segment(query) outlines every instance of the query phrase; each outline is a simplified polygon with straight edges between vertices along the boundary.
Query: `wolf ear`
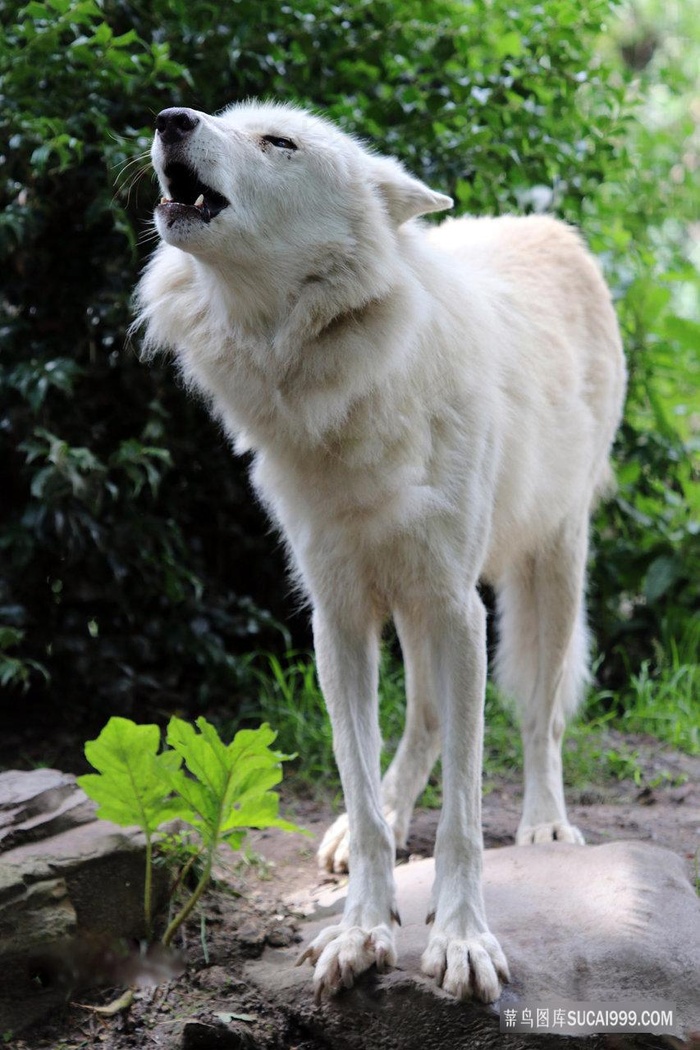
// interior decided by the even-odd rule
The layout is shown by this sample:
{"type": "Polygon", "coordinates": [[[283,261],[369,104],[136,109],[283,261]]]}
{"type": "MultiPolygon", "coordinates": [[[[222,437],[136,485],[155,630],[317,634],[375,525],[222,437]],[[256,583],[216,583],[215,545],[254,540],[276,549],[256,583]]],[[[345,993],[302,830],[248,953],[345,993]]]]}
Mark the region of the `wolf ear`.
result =
{"type": "Polygon", "coordinates": [[[373,157],[373,181],[383,198],[390,216],[397,226],[412,218],[426,213],[443,211],[453,207],[453,200],[447,196],[432,190],[426,185],[406,172],[400,163],[391,158],[383,157],[373,157]]]}

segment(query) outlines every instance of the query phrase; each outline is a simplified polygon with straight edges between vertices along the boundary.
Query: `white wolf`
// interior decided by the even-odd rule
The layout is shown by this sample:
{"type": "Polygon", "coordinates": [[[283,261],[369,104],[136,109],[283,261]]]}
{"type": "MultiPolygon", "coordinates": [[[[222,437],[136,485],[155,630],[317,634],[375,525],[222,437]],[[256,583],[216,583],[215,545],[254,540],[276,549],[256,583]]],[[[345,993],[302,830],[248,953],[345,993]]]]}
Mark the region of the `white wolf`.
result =
{"type": "Polygon", "coordinates": [[[422,968],[455,996],[494,1001],[509,973],[502,950],[487,926],[482,894],[481,763],[486,651],[485,611],[476,588],[480,578],[490,581],[497,593],[500,638],[496,667],[503,688],[515,698],[521,714],[525,765],[524,809],[517,842],[584,841],[567,819],[562,785],[561,742],[565,718],[575,706],[587,674],[584,580],[590,507],[609,479],[608,454],[621,412],[625,369],[615,316],[600,272],[572,230],[548,217],[457,219],[426,229],[414,217],[450,208],[452,201],[410,176],[395,160],[376,155],[320,117],[287,106],[245,103],[213,116],[187,109],[167,109],[158,116],[152,158],[164,196],[154,213],[162,241],[140,283],[137,298],[147,348],[172,350],[187,381],[204,395],[240,450],[253,450],[253,485],[286,538],[299,580],[311,601],[318,672],[330,716],[348,815],[331,828],[320,849],[322,865],[351,868],[343,919],[320,935],[303,954],[315,964],[315,993],[334,992],[375,963],[379,969],[396,962],[393,925],[397,920],[392,867],[396,842],[404,842],[414,803],[442,750],[443,808],[437,835],[430,933],[422,968]],[[377,674],[380,631],[389,616],[395,621],[407,669],[407,728],[390,769],[380,783],[377,674]]]}

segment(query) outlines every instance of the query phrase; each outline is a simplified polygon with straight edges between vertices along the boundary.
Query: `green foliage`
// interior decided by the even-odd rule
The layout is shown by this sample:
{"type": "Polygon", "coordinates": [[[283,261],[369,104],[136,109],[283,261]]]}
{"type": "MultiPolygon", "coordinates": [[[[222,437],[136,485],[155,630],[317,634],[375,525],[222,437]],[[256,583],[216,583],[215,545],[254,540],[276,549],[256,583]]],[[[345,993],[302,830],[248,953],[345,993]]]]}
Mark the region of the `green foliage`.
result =
{"type": "Polygon", "coordinates": [[[279,796],[272,790],[282,779],[281,762],[292,757],[269,749],[277,734],[266,723],[256,730],[240,730],[229,745],[224,745],[214,727],[203,716],[196,720],[196,729],[186,721],[173,716],[168,724],[167,743],[187,767],[188,775],[179,765],[169,767],[167,779],[178,801],[179,815],[195,828],[207,849],[213,851],[223,842],[238,850],[244,838],[246,829],[276,827],[296,832],[296,826],[278,816],[279,796]]]}
{"type": "MultiPolygon", "coordinates": [[[[629,681],[645,664],[652,675],[664,670],[676,645],[689,636],[697,607],[697,580],[700,569],[698,460],[700,404],[700,257],[692,235],[697,216],[697,167],[700,162],[700,114],[696,104],[700,75],[696,58],[700,41],[700,7],[694,2],[669,8],[658,0],[640,0],[625,7],[606,47],[618,46],[634,77],[629,87],[636,120],[630,122],[625,140],[630,162],[617,180],[606,183],[585,209],[595,248],[603,254],[616,297],[631,374],[625,422],[617,444],[618,492],[597,517],[596,557],[592,585],[593,620],[607,657],[599,672],[603,684],[627,694],[629,681]]],[[[688,664],[697,664],[697,646],[684,654],[688,664]]],[[[695,676],[695,704],[700,703],[695,676]]],[[[624,705],[610,700],[618,711],[624,705]]]]}
{"type": "MultiPolygon", "coordinates": [[[[700,726],[697,713],[698,669],[696,663],[698,627],[683,649],[674,649],[673,658],[652,668],[651,661],[630,676],[625,692],[612,694],[607,690],[593,691],[574,723],[567,730],[565,746],[565,778],[568,786],[583,789],[602,780],[630,780],[641,784],[645,775],[636,749],[611,737],[610,729],[656,737],[689,754],[700,753],[700,726]]],[[[252,660],[257,685],[255,705],[244,712],[246,718],[274,720],[283,749],[298,752],[302,760],[294,772],[295,784],[311,790],[321,784],[327,797],[329,787],[336,793],[340,787],[333,751],[331,729],[316,676],[313,658],[308,654],[291,652],[282,659],[273,654],[259,655],[252,660]]],[[[522,770],[522,743],[517,719],[512,708],[489,681],[485,701],[484,782],[486,791],[494,780],[519,778],[522,770]]],[[[380,724],[383,742],[382,772],[388,767],[402,734],[405,712],[403,670],[387,649],[383,654],[380,681],[380,724]]],[[[424,806],[440,805],[440,770],[438,765],[419,803],[424,806]]]]}
{"type": "Polygon", "coordinates": [[[264,720],[278,727],[280,746],[289,752],[304,756],[297,775],[305,781],[331,783],[336,789],[339,784],[333,753],[332,731],[316,676],[314,661],[309,654],[292,652],[281,658],[274,654],[254,655],[248,659],[248,669],[253,685],[250,704],[241,714],[252,721],[264,720]]]}
{"type": "Polygon", "coordinates": [[[622,91],[591,58],[591,42],[609,13],[608,0],[597,0],[575,8],[568,0],[548,0],[544,4],[516,6],[487,0],[398,0],[357,0],[320,4],[315,0],[297,0],[292,4],[235,2],[227,20],[212,31],[209,10],[179,1],[165,17],[164,33],[177,60],[188,66],[200,98],[221,100],[262,94],[320,107],[344,125],[406,161],[410,168],[476,211],[501,210],[526,203],[534,185],[547,186],[572,218],[579,214],[582,197],[594,188],[615,153],[622,91]]]}
{"type": "Polygon", "coordinates": [[[195,907],[208,883],[217,849],[223,842],[235,849],[240,847],[247,829],[276,827],[288,831],[301,831],[299,827],[278,817],[279,796],[271,790],[282,778],[280,762],[289,757],[269,749],[277,734],[265,723],[256,730],[240,730],[228,746],[224,745],[214,727],[202,716],[195,721],[200,733],[183,720],[173,717],[168,725],[167,742],[183,760],[189,775],[180,769],[170,772],[169,781],[178,804],[180,818],[193,828],[201,840],[205,859],[198,883],[190,898],[171,921],[163,936],[163,944],[170,944],[176,932],[195,907]]]}
{"type": "Polygon", "coordinates": [[[140,827],[148,838],[165,822],[180,814],[178,808],[173,802],[170,777],[181,765],[182,755],[174,751],[166,751],[160,754],[160,731],[157,725],[138,725],[128,719],[112,716],[96,740],[86,742],[85,753],[88,762],[99,772],[78,777],[78,785],[98,804],[97,817],[125,826],[134,825],[140,827]]]}
{"type": "Polygon", "coordinates": [[[700,669],[697,663],[679,665],[669,671],[651,667],[651,661],[644,661],[639,673],[631,675],[631,690],[635,694],[636,702],[623,717],[622,725],[631,731],[644,732],[666,741],[689,754],[700,754],[700,720],[698,716],[698,697],[700,693],[700,669]]]}
{"type": "MultiPolygon", "coordinates": [[[[613,747],[608,740],[608,728],[613,716],[604,712],[597,716],[589,710],[585,715],[567,728],[564,746],[564,780],[568,788],[584,788],[593,783],[638,776],[640,771],[630,749],[613,747]]],[[[484,737],[484,789],[488,792],[494,782],[509,780],[520,781],[523,767],[523,755],[520,729],[515,712],[510,704],[504,701],[495,688],[489,687],[486,697],[484,737]]]]}
{"type": "Polygon", "coordinates": [[[113,716],[96,739],[85,744],[85,756],[98,773],[78,777],[78,785],[98,804],[97,816],[123,826],[136,825],[144,832],[146,843],[146,867],[144,897],[144,917],[146,933],[150,936],[152,921],[152,879],[153,835],[162,824],[178,815],[178,808],[174,803],[168,777],[182,762],[181,756],[173,752],[158,753],[160,745],[160,731],[156,725],[138,725],[127,719],[113,716]]]}
{"type": "Polygon", "coordinates": [[[613,693],[603,690],[594,696],[589,709],[595,719],[607,711],[609,716],[616,715],[618,728],[631,732],[643,733],[658,738],[689,754],[700,754],[700,724],[698,699],[700,695],[700,667],[696,658],[700,647],[700,623],[695,619],[677,641],[672,638],[666,648],[660,648],[655,660],[645,660],[638,671],[630,669],[627,685],[621,693],[613,693]]]}
{"type": "MultiPolygon", "coordinates": [[[[188,71],[169,57],[167,45],[156,38],[157,10],[147,40],[120,23],[126,12],[112,4],[108,14],[93,0],[6,5],[0,30],[0,134],[7,145],[0,160],[0,257],[3,274],[0,321],[3,352],[0,361],[0,455],[5,471],[0,546],[0,623],[16,632],[11,656],[3,661],[3,684],[27,689],[35,711],[40,710],[46,675],[72,718],[77,709],[91,726],[108,711],[126,712],[150,699],[153,707],[191,692],[200,703],[232,693],[239,681],[236,654],[244,639],[277,633],[275,618],[258,608],[250,581],[256,578],[261,599],[281,575],[280,558],[272,555],[262,569],[250,566],[250,550],[269,547],[260,537],[262,515],[250,503],[242,475],[201,407],[185,399],[165,371],[144,369],[123,342],[130,318],[129,299],[143,254],[139,242],[147,213],[125,194],[115,196],[115,176],[133,161],[143,172],[153,113],[188,84],[188,71]]],[[[47,704],[41,715],[50,719],[53,705],[47,704]]]]}
{"type": "MultiPolygon", "coordinates": [[[[208,883],[217,850],[222,843],[238,850],[248,829],[276,827],[288,831],[302,830],[278,816],[279,798],[272,789],[282,780],[281,762],[289,757],[270,748],[277,734],[267,725],[237,732],[229,746],[224,744],[215,728],[203,716],[196,720],[196,727],[174,716],[170,721],[167,733],[168,750],[160,751],[161,737],[158,725],[139,725],[125,718],[112,717],[96,739],[85,744],[85,756],[98,773],[78,777],[78,784],[98,805],[98,816],[123,826],[138,825],[146,839],[145,919],[148,932],[151,927],[152,850],[154,833],[176,817],[195,831],[204,862],[195,890],[169,924],[162,941],[166,946],[197,904],[208,883]]],[[[180,849],[181,835],[174,835],[172,854],[180,849]]]]}
{"type": "MultiPolygon", "coordinates": [[[[263,719],[277,726],[280,744],[284,749],[301,756],[296,773],[297,782],[309,786],[321,783],[336,790],[340,787],[333,750],[332,730],[318,682],[312,654],[301,652],[289,652],[281,658],[274,654],[255,654],[248,659],[249,670],[255,685],[254,698],[242,713],[253,722],[263,719]]],[[[379,688],[380,728],[384,745],[382,756],[382,770],[386,769],[399,742],[403,729],[405,711],[404,670],[384,651],[382,660],[379,688]]]]}
{"type": "MultiPolygon", "coordinates": [[[[677,438],[667,438],[660,431],[638,430],[628,422],[620,434],[620,464],[617,492],[597,518],[595,553],[598,564],[593,583],[597,627],[616,658],[602,669],[602,680],[624,690],[628,676],[652,657],[656,663],[690,627],[697,608],[697,582],[700,571],[699,521],[700,495],[690,450],[677,438]]],[[[690,661],[697,660],[697,649],[687,654],[690,661]]]]}
{"type": "Polygon", "coordinates": [[[24,632],[13,627],[5,626],[0,626],[0,687],[14,687],[24,692],[28,689],[32,673],[48,678],[46,669],[36,661],[29,659],[23,659],[14,655],[9,651],[20,645],[24,636],[24,632]]]}

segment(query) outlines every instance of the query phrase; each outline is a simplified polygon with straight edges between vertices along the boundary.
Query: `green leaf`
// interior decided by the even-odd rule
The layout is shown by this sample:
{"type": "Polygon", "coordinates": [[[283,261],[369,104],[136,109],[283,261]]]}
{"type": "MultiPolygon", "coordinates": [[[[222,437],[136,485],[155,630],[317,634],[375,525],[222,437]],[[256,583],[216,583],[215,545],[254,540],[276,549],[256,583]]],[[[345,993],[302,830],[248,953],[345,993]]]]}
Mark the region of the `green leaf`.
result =
{"type": "Polygon", "coordinates": [[[700,344],[700,323],[691,319],[671,314],[665,317],[663,326],[667,337],[678,342],[685,348],[695,350],[700,344]]]}
{"type": "Polygon", "coordinates": [[[89,762],[99,772],[78,777],[78,784],[98,805],[97,816],[123,826],[137,825],[149,836],[161,825],[178,814],[182,803],[172,797],[171,778],[179,769],[182,759],[176,752],[168,751],[158,755],[161,734],[157,725],[138,725],[128,719],[113,716],[96,739],[85,744],[85,754],[89,762]]]}
{"type": "Polygon", "coordinates": [[[228,841],[236,849],[242,840],[240,832],[248,828],[278,827],[290,831],[301,831],[298,827],[278,816],[279,798],[270,789],[280,782],[282,775],[280,763],[286,756],[269,748],[277,735],[266,723],[256,730],[240,730],[229,745],[224,744],[215,728],[203,717],[197,718],[196,727],[174,716],[168,725],[167,743],[180,755],[191,776],[179,769],[171,774],[170,783],[182,803],[179,816],[198,830],[210,849],[221,841],[228,841]]]}
{"type": "Polygon", "coordinates": [[[18,645],[24,637],[25,632],[14,627],[4,625],[0,627],[0,650],[4,650],[18,645]]]}
{"type": "Polygon", "coordinates": [[[649,567],[644,584],[644,593],[647,601],[652,604],[660,599],[673,585],[682,571],[682,565],[677,557],[662,555],[654,560],[649,567]]]}
{"type": "Polygon", "coordinates": [[[523,54],[523,43],[519,34],[514,31],[509,31],[496,38],[494,42],[496,53],[499,58],[510,57],[518,57],[523,54]]]}

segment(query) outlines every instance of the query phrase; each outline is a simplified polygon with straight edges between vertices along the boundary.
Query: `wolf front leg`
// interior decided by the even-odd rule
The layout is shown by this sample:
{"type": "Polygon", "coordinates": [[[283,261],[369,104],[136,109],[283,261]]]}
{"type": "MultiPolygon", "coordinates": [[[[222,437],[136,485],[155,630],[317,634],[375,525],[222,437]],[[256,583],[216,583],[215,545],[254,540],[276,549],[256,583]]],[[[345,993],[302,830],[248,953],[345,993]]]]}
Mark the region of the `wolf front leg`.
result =
{"type": "MultiPolygon", "coordinates": [[[[438,703],[434,693],[435,684],[432,672],[432,655],[429,640],[425,639],[422,629],[415,630],[414,620],[397,612],[393,615],[399,635],[406,673],[406,723],[404,732],[396,753],[382,781],[381,792],[384,814],[393,833],[396,846],[401,848],[405,846],[415,802],[425,787],[438,756],[440,747],[438,703]]],[[[318,858],[320,867],[328,871],[343,872],[349,869],[350,839],[347,814],[342,814],[326,832],[319,847],[318,858]]]]}
{"type": "Polygon", "coordinates": [[[486,613],[475,589],[457,600],[450,596],[439,609],[423,610],[423,635],[431,643],[434,695],[440,699],[443,766],[443,808],[436,839],[433,908],[428,918],[434,925],[422,961],[423,971],[436,978],[437,983],[460,999],[472,997],[489,1003],[500,996],[501,982],[509,979],[507,961],[495,937],[488,930],[482,888],[481,778],[483,735],[483,708],[486,672],[486,613]]]}
{"type": "Polygon", "coordinates": [[[352,985],[356,977],[374,964],[382,970],[396,962],[393,922],[398,921],[393,874],[394,838],[383,813],[380,790],[380,736],[378,716],[379,623],[351,623],[328,610],[316,609],[314,613],[314,637],[319,678],[331,719],[336,759],[340,773],[351,832],[351,861],[347,897],[342,921],[324,930],[304,951],[298,962],[310,959],[315,966],[315,998],[352,985]]]}

